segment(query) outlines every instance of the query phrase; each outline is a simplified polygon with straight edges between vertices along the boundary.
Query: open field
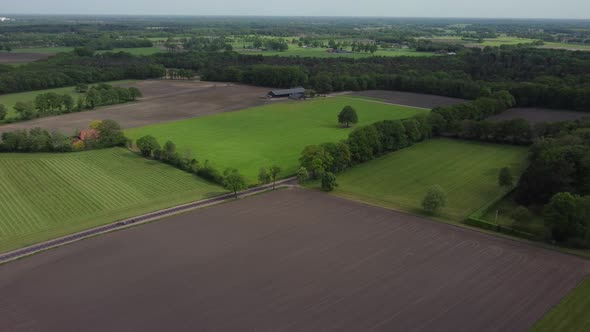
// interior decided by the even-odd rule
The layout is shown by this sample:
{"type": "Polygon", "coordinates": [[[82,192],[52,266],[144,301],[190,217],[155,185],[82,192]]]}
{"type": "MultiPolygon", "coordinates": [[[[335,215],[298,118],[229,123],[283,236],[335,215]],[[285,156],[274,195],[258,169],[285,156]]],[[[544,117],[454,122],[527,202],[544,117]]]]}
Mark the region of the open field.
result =
{"type": "Polygon", "coordinates": [[[134,55],[149,55],[157,53],[165,52],[165,49],[164,49],[157,47],[144,47],[140,48],[116,48],[112,50],[106,50],[96,51],[99,53],[113,52],[114,53],[119,52],[123,52],[130,53],[134,55]]]}
{"type": "MultiPolygon", "coordinates": [[[[506,45],[529,44],[534,42],[536,40],[533,39],[514,37],[504,35],[497,38],[485,38],[482,43],[480,43],[464,40],[460,37],[456,36],[440,36],[433,38],[426,38],[433,41],[452,44],[462,44],[468,47],[478,47],[482,48],[488,46],[493,46],[491,47],[506,45]]],[[[562,49],[576,51],[590,51],[590,45],[553,42],[544,42],[544,45],[538,46],[539,48],[558,49],[562,49]]]]}
{"type": "Polygon", "coordinates": [[[448,106],[467,102],[467,100],[440,96],[406,92],[378,90],[372,90],[368,91],[355,92],[350,95],[352,96],[357,96],[366,97],[387,102],[389,103],[403,105],[426,108],[430,108],[430,109],[441,106],[448,106]]]}
{"type": "MultiPolygon", "coordinates": [[[[123,86],[136,86],[141,90],[144,96],[138,102],[104,107],[94,110],[41,118],[29,121],[3,125],[0,126],[0,132],[39,127],[60,131],[66,133],[72,133],[77,129],[85,129],[92,120],[114,119],[124,128],[143,126],[168,121],[191,118],[201,116],[236,110],[266,103],[261,97],[267,93],[268,89],[241,85],[227,85],[222,83],[150,80],[124,84],[123,86]]],[[[14,96],[16,94],[10,94],[2,97],[14,96]]],[[[18,98],[12,98],[15,102],[18,98]]]]}
{"type": "Polygon", "coordinates": [[[499,121],[517,119],[524,119],[533,124],[544,122],[554,122],[574,120],[590,117],[590,113],[564,110],[560,110],[539,108],[513,108],[507,110],[500,114],[487,118],[492,121],[499,121]]]}
{"type": "Polygon", "coordinates": [[[10,65],[17,64],[21,64],[25,63],[32,62],[50,57],[53,54],[35,53],[22,53],[4,52],[0,52],[0,64],[10,65]]]}
{"type": "Polygon", "coordinates": [[[574,257],[384,209],[377,208],[312,191],[293,189],[273,192],[196,211],[157,222],[94,238],[0,266],[0,330],[101,331],[121,330],[134,331],[410,331],[525,331],[588,274],[588,262],[574,257]]]}
{"type": "Polygon", "coordinates": [[[530,332],[552,332],[556,331],[565,332],[590,331],[590,315],[587,314],[590,310],[590,278],[586,278],[582,283],[569,294],[541,320],[534,325],[530,332]]]}
{"type": "Polygon", "coordinates": [[[43,47],[41,48],[26,48],[14,49],[10,52],[17,53],[42,53],[52,55],[62,52],[69,52],[74,50],[74,47],[43,47]]]}
{"type": "Polygon", "coordinates": [[[388,56],[392,57],[401,56],[434,56],[437,54],[430,52],[419,52],[410,49],[388,50],[383,50],[381,49],[372,54],[367,52],[343,53],[328,53],[325,48],[304,48],[292,45],[289,45],[289,49],[283,52],[277,51],[262,51],[243,49],[235,49],[235,51],[245,54],[258,54],[266,56],[288,56],[311,57],[332,58],[330,57],[364,58],[374,56],[388,56]]]}
{"type": "Polygon", "coordinates": [[[390,208],[408,211],[414,213],[422,213],[421,202],[428,189],[433,185],[438,184],[447,192],[448,204],[439,216],[454,221],[461,221],[475,210],[504,193],[505,190],[498,186],[497,181],[500,169],[507,166],[512,168],[513,174],[520,174],[526,165],[527,149],[522,147],[489,144],[448,139],[433,139],[386,155],[378,159],[357,166],[337,175],[339,187],[333,192],[337,195],[347,197],[390,208]]]}
{"type": "Polygon", "coordinates": [[[0,154],[0,252],[6,251],[121,219],[222,193],[224,190],[195,176],[159,162],[146,160],[124,149],[110,149],[63,154],[0,154]]]}
{"type": "Polygon", "coordinates": [[[542,48],[564,49],[568,50],[577,51],[590,51],[590,45],[580,44],[563,43],[545,42],[542,48]]]}
{"type": "MultiPolygon", "coordinates": [[[[7,118],[14,117],[16,113],[13,108],[16,103],[20,101],[25,102],[34,101],[37,95],[51,92],[59,94],[67,94],[72,96],[75,100],[84,94],[76,93],[74,85],[69,87],[57,88],[17,93],[7,94],[0,94],[0,103],[6,106],[8,110],[7,118]]],[[[117,86],[137,82],[134,80],[123,80],[119,81],[105,82],[105,83],[117,86]]]]}
{"type": "Polygon", "coordinates": [[[126,131],[129,137],[135,139],[148,134],[155,136],[163,143],[167,140],[172,140],[181,151],[188,148],[202,161],[208,160],[221,171],[229,167],[239,169],[251,183],[255,182],[260,167],[277,164],[283,169],[282,176],[294,174],[299,166],[298,159],[303,148],[308,145],[329,142],[336,142],[347,137],[351,130],[340,127],[337,122],[337,116],[344,106],[350,105],[356,109],[359,117],[359,126],[386,119],[401,119],[429,111],[402,106],[396,106],[378,102],[342,97],[330,97],[304,101],[272,102],[268,105],[241,111],[182,121],[131,129],[126,131]]]}

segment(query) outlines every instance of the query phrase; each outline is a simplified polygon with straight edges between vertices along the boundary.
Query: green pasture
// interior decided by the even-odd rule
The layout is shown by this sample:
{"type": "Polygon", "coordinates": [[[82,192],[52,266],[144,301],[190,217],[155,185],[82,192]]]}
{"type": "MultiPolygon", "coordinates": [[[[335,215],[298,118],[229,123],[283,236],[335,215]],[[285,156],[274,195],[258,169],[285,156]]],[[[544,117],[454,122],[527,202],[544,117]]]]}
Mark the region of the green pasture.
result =
{"type": "Polygon", "coordinates": [[[538,322],[534,325],[530,332],[573,332],[590,331],[590,278],[586,278],[579,286],[572,291],[555,307],[550,311],[538,322]]]}
{"type": "Polygon", "coordinates": [[[167,140],[171,140],[177,145],[179,152],[189,149],[201,163],[208,159],[213,166],[222,171],[226,168],[236,168],[244,174],[250,183],[255,183],[259,168],[273,164],[277,164],[283,168],[282,176],[294,174],[299,166],[298,159],[301,151],[307,145],[338,141],[347,137],[352,129],[341,128],[337,122],[337,115],[344,106],[351,105],[357,110],[361,126],[385,119],[403,119],[428,110],[384,104],[366,100],[337,97],[332,97],[303,101],[271,102],[271,104],[240,111],[219,114],[210,116],[125,130],[128,136],[135,139],[148,134],[156,137],[162,145],[167,140]]]}
{"type": "Polygon", "coordinates": [[[520,174],[526,165],[527,149],[523,147],[500,145],[448,139],[433,139],[405,149],[390,153],[378,159],[357,166],[337,175],[338,186],[334,194],[363,201],[373,204],[414,213],[422,213],[421,202],[429,188],[434,185],[440,185],[447,193],[448,203],[439,216],[452,221],[462,221],[475,210],[502,194],[505,190],[498,185],[498,175],[501,167],[511,167],[515,174],[520,174]]]}
{"type": "Polygon", "coordinates": [[[125,149],[119,148],[62,154],[0,154],[0,252],[3,252],[115,221],[164,208],[221,194],[224,190],[193,175],[159,162],[144,159],[125,149]]]}

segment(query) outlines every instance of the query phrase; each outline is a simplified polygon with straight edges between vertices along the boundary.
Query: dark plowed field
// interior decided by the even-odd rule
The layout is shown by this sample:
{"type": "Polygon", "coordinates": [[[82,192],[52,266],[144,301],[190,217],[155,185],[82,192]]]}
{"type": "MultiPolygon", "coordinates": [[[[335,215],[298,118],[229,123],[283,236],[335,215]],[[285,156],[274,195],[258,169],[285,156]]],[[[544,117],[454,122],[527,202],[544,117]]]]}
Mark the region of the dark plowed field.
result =
{"type": "Polygon", "coordinates": [[[19,63],[24,63],[33,62],[41,59],[45,59],[54,55],[50,53],[18,53],[0,52],[0,64],[19,63]]]}
{"type": "Polygon", "coordinates": [[[590,113],[586,112],[581,112],[562,110],[558,110],[538,108],[512,108],[498,115],[490,117],[489,120],[495,121],[499,121],[517,119],[524,119],[533,124],[544,122],[555,122],[573,120],[590,117],[590,113]]]}
{"type": "Polygon", "coordinates": [[[389,103],[426,108],[432,108],[442,106],[447,106],[466,102],[466,100],[462,99],[439,96],[414,93],[395,91],[373,90],[369,91],[356,92],[351,95],[360,96],[373,98],[377,98],[389,103]]]}
{"type": "Polygon", "coordinates": [[[85,129],[89,123],[95,120],[112,119],[117,121],[124,128],[139,127],[161,122],[179,120],[237,110],[262,104],[266,102],[264,97],[269,89],[240,85],[230,85],[222,83],[148,80],[128,85],[139,87],[144,96],[139,102],[100,108],[96,110],[42,118],[29,121],[0,126],[0,133],[20,129],[27,129],[38,127],[69,133],[73,133],[77,129],[85,129]]]}
{"type": "Polygon", "coordinates": [[[322,193],[291,189],[257,196],[175,217],[162,221],[91,239],[0,266],[0,331],[471,331],[525,331],[588,273],[588,265],[580,259],[532,247],[515,242],[333,197],[322,193]]]}

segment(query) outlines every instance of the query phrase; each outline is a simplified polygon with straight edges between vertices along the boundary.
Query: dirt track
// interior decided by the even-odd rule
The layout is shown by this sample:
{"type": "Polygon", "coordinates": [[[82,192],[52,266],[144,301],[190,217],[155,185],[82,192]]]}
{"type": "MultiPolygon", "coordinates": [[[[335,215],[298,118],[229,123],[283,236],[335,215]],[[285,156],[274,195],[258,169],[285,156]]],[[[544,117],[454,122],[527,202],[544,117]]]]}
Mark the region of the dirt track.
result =
{"type": "Polygon", "coordinates": [[[373,90],[369,91],[364,91],[352,93],[353,96],[361,96],[373,98],[377,98],[389,103],[426,108],[432,108],[440,106],[447,106],[466,102],[466,100],[462,99],[431,95],[406,92],[378,90],[373,90]]]}
{"type": "Polygon", "coordinates": [[[537,108],[512,108],[498,115],[487,118],[492,121],[499,121],[517,119],[524,119],[533,124],[544,122],[553,122],[573,120],[590,117],[590,113],[586,112],[578,112],[574,111],[560,110],[537,108]]]}
{"type": "Polygon", "coordinates": [[[175,217],[162,221],[94,238],[69,246],[56,249],[0,267],[0,331],[337,331],[525,331],[588,273],[588,263],[579,259],[515,242],[345,200],[317,192],[292,189],[257,196],[175,217]]]}
{"type": "Polygon", "coordinates": [[[242,85],[206,82],[168,81],[148,80],[129,85],[140,88],[144,96],[139,102],[101,108],[96,110],[42,118],[29,121],[0,126],[0,133],[13,130],[40,127],[65,133],[72,133],[77,129],[85,129],[92,120],[112,119],[120,123],[123,128],[137,127],[169,121],[179,120],[237,110],[263,104],[267,101],[263,98],[269,89],[242,85]]]}
{"type": "Polygon", "coordinates": [[[33,62],[42,59],[46,59],[56,54],[49,53],[20,53],[0,52],[0,64],[19,63],[24,63],[33,62]]]}

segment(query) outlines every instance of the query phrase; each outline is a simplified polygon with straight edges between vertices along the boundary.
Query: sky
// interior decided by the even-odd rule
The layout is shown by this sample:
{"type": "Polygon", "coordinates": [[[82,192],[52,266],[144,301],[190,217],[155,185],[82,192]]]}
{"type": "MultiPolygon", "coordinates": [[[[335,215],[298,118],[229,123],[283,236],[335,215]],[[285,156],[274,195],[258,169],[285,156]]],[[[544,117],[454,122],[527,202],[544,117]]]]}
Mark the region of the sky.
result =
{"type": "Polygon", "coordinates": [[[557,18],[590,19],[590,0],[401,0],[299,0],[295,1],[255,0],[130,0],[0,0],[0,16],[8,14],[87,14],[92,15],[103,14],[142,15],[239,15],[284,16],[368,16],[391,17],[463,17],[486,18],[557,18]]]}

